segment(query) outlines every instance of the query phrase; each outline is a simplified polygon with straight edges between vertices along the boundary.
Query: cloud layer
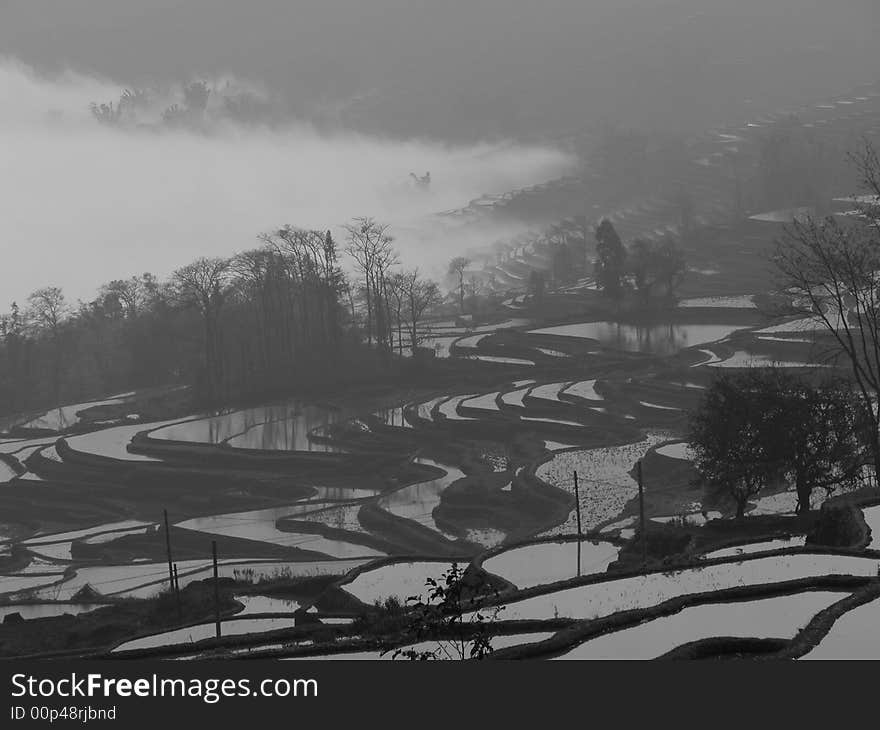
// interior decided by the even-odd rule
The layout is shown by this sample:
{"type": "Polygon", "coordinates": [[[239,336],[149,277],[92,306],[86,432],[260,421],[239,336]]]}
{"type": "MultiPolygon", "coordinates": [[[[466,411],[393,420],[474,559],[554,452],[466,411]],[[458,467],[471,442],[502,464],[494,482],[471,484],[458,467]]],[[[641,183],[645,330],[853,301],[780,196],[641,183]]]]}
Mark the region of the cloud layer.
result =
{"type": "MultiPolygon", "coordinates": [[[[89,102],[119,98],[120,85],[70,72],[53,79],[42,78],[12,61],[0,64],[0,250],[0,310],[42,285],[61,285],[71,299],[91,297],[101,282],[149,271],[164,276],[198,255],[225,255],[255,245],[255,235],[285,223],[306,227],[336,229],[352,217],[367,215],[392,223],[403,262],[440,274],[443,262],[476,243],[475,234],[443,230],[434,213],[461,206],[485,193],[500,193],[567,173],[571,162],[560,150],[509,144],[451,146],[429,141],[399,141],[338,132],[327,134],[307,125],[294,123],[270,130],[223,125],[202,133],[148,127],[120,130],[99,125],[89,113],[89,102]],[[408,173],[431,171],[432,185],[428,194],[413,188],[408,173]]],[[[483,231],[487,243],[499,232],[483,231]]]]}

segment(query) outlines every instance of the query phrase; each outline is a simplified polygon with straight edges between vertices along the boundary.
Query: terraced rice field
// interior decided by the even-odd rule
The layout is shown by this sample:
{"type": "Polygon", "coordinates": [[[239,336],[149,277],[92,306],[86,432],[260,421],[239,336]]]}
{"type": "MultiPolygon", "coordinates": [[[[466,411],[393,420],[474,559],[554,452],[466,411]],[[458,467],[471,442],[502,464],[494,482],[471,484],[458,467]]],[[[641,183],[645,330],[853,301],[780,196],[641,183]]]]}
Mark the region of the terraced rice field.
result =
{"type": "Polygon", "coordinates": [[[522,589],[584,575],[603,573],[611,562],[618,558],[619,546],[606,542],[584,540],[563,542],[540,542],[509,549],[485,560],[482,565],[486,571],[503,578],[522,589]]]}
{"type": "Polygon", "coordinates": [[[570,395],[589,400],[599,401],[605,398],[595,390],[597,379],[581,381],[569,386],[562,391],[563,394],[570,395]]]}
{"type": "Polygon", "coordinates": [[[452,566],[451,562],[423,561],[413,561],[411,562],[396,562],[361,572],[351,581],[341,586],[344,590],[367,605],[372,605],[378,601],[383,601],[393,595],[405,600],[411,596],[421,596],[426,599],[426,590],[425,581],[429,578],[439,579],[452,566]]]}
{"type": "MultiPolygon", "coordinates": [[[[666,432],[650,432],[643,441],[621,446],[558,452],[551,460],[541,465],[536,473],[538,477],[553,485],[573,493],[573,474],[576,470],[580,477],[579,489],[583,529],[592,529],[616,517],[630,499],[638,494],[638,485],[630,474],[636,462],[658,443],[668,440],[669,436],[666,432]]],[[[548,534],[572,534],[576,532],[576,516],[572,514],[565,523],[549,531],[548,534]]]]}
{"type": "Polygon", "coordinates": [[[437,478],[408,486],[381,497],[377,503],[385,510],[399,517],[411,520],[427,526],[441,533],[445,532],[434,522],[433,511],[439,505],[443,493],[452,482],[464,477],[464,473],[455,467],[439,463],[426,458],[420,458],[415,462],[442,470],[443,474],[437,478]]]}
{"type": "Polygon", "coordinates": [[[715,637],[792,638],[817,613],[848,595],[844,593],[816,591],[743,602],[711,604],[689,607],[672,616],[655,619],[634,627],[614,632],[583,643],[555,658],[571,660],[602,659],[653,659],[689,642],[715,637]]]}
{"type": "Polygon", "coordinates": [[[665,325],[640,326],[604,321],[550,327],[531,331],[530,334],[538,334],[594,340],[606,347],[625,351],[651,353],[665,355],[674,353],[684,348],[720,340],[741,329],[742,325],[704,324],[682,324],[672,323],[665,325]]]}
{"type": "Polygon", "coordinates": [[[833,575],[875,576],[879,564],[876,559],[850,556],[800,554],[751,559],[747,562],[731,562],[664,573],[657,573],[565,589],[507,604],[504,613],[506,619],[546,619],[558,616],[582,619],[598,618],[620,611],[652,606],[677,596],[748,585],[762,585],[812,576],[833,575]]]}
{"type": "Polygon", "coordinates": [[[835,621],[829,632],[818,645],[801,658],[808,660],[832,659],[837,660],[875,660],[880,654],[880,633],[876,630],[880,619],[880,599],[879,598],[850,610],[835,621]]]}

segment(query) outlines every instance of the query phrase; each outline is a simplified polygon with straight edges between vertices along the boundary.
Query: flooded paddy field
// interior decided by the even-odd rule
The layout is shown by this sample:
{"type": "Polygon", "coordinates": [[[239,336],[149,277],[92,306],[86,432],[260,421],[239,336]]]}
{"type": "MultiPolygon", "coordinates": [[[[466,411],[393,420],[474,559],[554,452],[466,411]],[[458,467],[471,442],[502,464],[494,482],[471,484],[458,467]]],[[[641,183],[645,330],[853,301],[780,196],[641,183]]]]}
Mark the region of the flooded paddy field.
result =
{"type": "Polygon", "coordinates": [[[105,406],[121,404],[136,395],[135,391],[116,395],[106,399],[69,405],[50,410],[35,418],[16,425],[21,429],[42,430],[60,432],[64,431],[80,423],[81,413],[90,409],[105,406]]]}
{"type": "Polygon", "coordinates": [[[817,613],[845,597],[846,593],[816,591],[750,601],[710,604],[689,607],[672,616],[651,620],[634,627],[607,634],[585,642],[554,658],[568,660],[591,659],[654,659],[680,646],[691,642],[714,637],[792,638],[817,613]]]}
{"type": "MultiPolygon", "coordinates": [[[[496,381],[496,388],[465,389],[369,412],[290,401],[284,404],[241,409],[214,416],[117,425],[64,438],[72,454],[111,459],[149,469],[171,469],[170,475],[184,467],[157,455],[129,450],[133,438],[147,430],[154,441],[202,444],[269,452],[319,451],[346,454],[350,449],[331,440],[314,441],[309,435],[343,424],[350,418],[376,414],[379,422],[406,432],[410,441],[400,443],[400,464],[412,463],[404,485],[393,484],[399,466],[365,480],[343,470],[314,477],[269,475],[258,470],[252,473],[271,492],[275,504],[248,509],[216,510],[179,519],[180,510],[172,508],[173,544],[185,546],[204,544],[200,558],[176,557],[182,588],[210,577],[206,548],[212,540],[221,540],[220,575],[246,582],[340,575],[390,553],[373,547],[375,539],[407,542],[398,532],[408,522],[448,543],[463,535],[472,542],[471,556],[480,550],[479,544],[496,545],[506,540],[506,530],[463,524],[452,532],[448,519],[436,520],[450,486],[466,478],[470,483],[484,471],[500,475],[499,493],[517,494],[512,476],[541,457],[543,429],[589,430],[591,418],[604,418],[618,408],[620,388],[605,391],[604,379],[572,377],[535,384],[534,380],[496,381]],[[453,439],[458,422],[499,432],[500,454],[474,448],[411,459],[412,440],[436,419],[445,422],[453,439]],[[533,456],[524,458],[504,446],[518,421],[535,436],[533,456]],[[359,517],[368,504],[402,522],[379,528],[359,517]],[[301,551],[296,561],[258,561],[276,549],[301,551]],[[602,402],[600,408],[571,419],[576,403],[586,400],[602,402]],[[291,501],[282,495],[294,482],[299,492],[291,501]],[[506,422],[509,407],[520,409],[519,417],[506,422]]],[[[134,518],[98,521],[76,529],[42,529],[19,544],[43,560],[0,580],[4,595],[59,602],[57,612],[81,591],[113,598],[150,599],[162,592],[168,570],[161,557],[163,530],[159,513],[153,512],[152,519],[134,518]],[[139,555],[136,561],[104,566],[84,565],[77,556],[85,548],[97,555],[139,555]]],[[[560,479],[575,463],[584,480],[584,497],[598,513],[585,515],[586,528],[616,518],[631,497],[634,483],[629,473],[636,459],[669,434],[658,432],[638,441],[638,430],[627,431],[634,444],[560,453],[538,469],[536,477],[554,488],[568,489],[560,479]],[[615,481],[615,491],[603,488],[615,481]]],[[[605,570],[619,549],[610,543],[584,541],[576,551],[577,543],[545,543],[502,552],[485,566],[520,588],[605,570]]],[[[434,560],[400,563],[365,571],[342,588],[366,605],[393,595],[404,598],[421,593],[429,572],[440,574],[451,565],[428,553],[434,560]]],[[[39,449],[54,442],[50,439],[4,443],[5,450],[39,449]]],[[[58,469],[78,473],[79,464],[52,450],[51,459],[58,469]]],[[[375,443],[387,448],[397,444],[390,431],[375,443]]],[[[557,535],[573,530],[573,516],[555,528],[557,535]]],[[[254,483],[244,472],[233,483],[254,483]]],[[[48,616],[56,609],[42,608],[48,616]]]]}
{"type": "Polygon", "coordinates": [[[175,525],[179,528],[214,535],[244,538],[250,540],[288,547],[295,547],[319,553],[333,558],[376,557],[385,554],[378,550],[340,540],[329,539],[318,535],[302,534],[278,529],[278,522],[284,519],[297,516],[296,509],[282,507],[194,519],[175,525]]]}
{"type": "Polygon", "coordinates": [[[863,512],[865,520],[871,532],[870,541],[867,546],[875,550],[880,543],[880,505],[863,508],[863,512]]]}
{"type": "Polygon", "coordinates": [[[617,322],[604,321],[602,322],[589,322],[532,330],[532,334],[593,340],[605,347],[627,351],[664,355],[672,354],[682,349],[723,339],[743,327],[739,325],[665,323],[652,325],[634,325],[617,322]]]}
{"type": "MultiPolygon", "coordinates": [[[[110,598],[150,598],[168,587],[168,563],[134,563],[130,564],[68,567],[65,571],[35,575],[0,576],[0,594],[14,601],[36,600],[46,602],[57,602],[61,605],[77,602],[77,594],[85,588],[90,596],[100,596],[110,598]]],[[[219,575],[247,584],[283,578],[311,577],[343,574],[368,562],[368,558],[354,559],[287,562],[283,561],[235,560],[222,560],[219,564],[219,575]]],[[[209,577],[213,569],[209,559],[177,561],[180,588],[209,577]]]]}
{"type": "Polygon", "coordinates": [[[17,614],[27,621],[66,615],[75,615],[91,611],[100,608],[107,604],[70,603],[52,602],[50,603],[8,604],[0,606],[0,621],[4,620],[7,615],[17,614]]]}
{"type": "Polygon", "coordinates": [[[364,570],[351,580],[342,585],[342,589],[368,606],[391,597],[399,597],[403,603],[411,596],[424,597],[427,591],[425,582],[429,577],[438,581],[453,563],[433,561],[416,561],[412,562],[396,562],[364,570]]]}
{"type": "MultiPolygon", "coordinates": [[[[638,493],[638,485],[632,473],[635,464],[655,445],[667,440],[671,434],[655,431],[636,443],[619,446],[577,450],[565,450],[555,453],[553,458],[541,465],[536,472],[538,477],[556,486],[574,494],[574,473],[578,472],[582,524],[585,529],[593,529],[621,515],[625,507],[638,493]]],[[[576,529],[576,515],[572,514],[565,523],[551,530],[548,534],[572,534],[576,529]]]]}
{"type": "Polygon", "coordinates": [[[207,418],[187,421],[174,425],[159,428],[150,432],[151,438],[175,441],[214,444],[227,444],[233,448],[291,451],[332,451],[337,450],[323,442],[310,440],[309,434],[344,421],[353,416],[353,412],[295,401],[282,403],[234,411],[207,418]]]}
{"type": "Polygon", "coordinates": [[[440,504],[443,492],[456,480],[464,477],[464,473],[457,468],[428,459],[418,459],[419,463],[441,471],[442,475],[425,482],[420,482],[393,492],[380,498],[377,504],[383,509],[397,516],[425,525],[438,532],[444,532],[436,523],[433,516],[434,509],[440,504]]]}
{"type": "MultiPolygon", "coordinates": [[[[112,651],[119,652],[199,642],[198,641],[215,637],[215,624],[211,622],[174,630],[137,639],[119,645],[112,651]]],[[[232,636],[246,634],[256,634],[291,627],[293,623],[291,618],[265,618],[225,620],[222,624],[223,636],[232,636]]]]}
{"type": "Polygon", "coordinates": [[[807,660],[875,660],[880,654],[880,634],[877,630],[877,623],[880,618],[880,600],[874,600],[851,609],[838,618],[818,645],[800,658],[807,660]]]}
{"type": "Polygon", "coordinates": [[[806,537],[802,536],[795,536],[787,538],[781,538],[774,540],[750,543],[717,550],[704,554],[705,559],[729,557],[734,557],[738,555],[760,552],[766,552],[775,550],[800,547],[804,546],[806,537]]]}
{"type": "Polygon", "coordinates": [[[564,589],[505,604],[505,619],[546,619],[558,617],[593,619],[610,615],[617,612],[656,605],[673,597],[749,585],[759,585],[815,576],[834,575],[872,576],[876,574],[878,563],[877,559],[850,556],[801,554],[796,555],[756,558],[747,562],[729,562],[704,567],[657,573],[564,589]]]}
{"type": "Polygon", "coordinates": [[[561,542],[541,542],[511,548],[494,555],[483,561],[481,567],[488,572],[505,579],[520,589],[528,588],[584,575],[604,573],[612,562],[617,558],[620,547],[612,543],[590,540],[561,542]]]}
{"type": "MultiPolygon", "coordinates": [[[[832,574],[873,575],[878,561],[865,557],[792,554],[609,580],[638,525],[636,463],[644,465],[646,517],[657,526],[686,518],[691,529],[731,516],[730,506],[701,507],[709,495],[691,485],[693,453],[686,441],[686,417],[716,373],[744,363],[805,362],[812,343],[789,341],[798,330],[771,331],[750,295],[686,298],[669,321],[641,325],[604,319],[564,324],[524,317],[464,328],[447,321],[420,344],[437,347],[439,360],[418,383],[324,401],[298,398],[207,413],[194,408],[138,421],[45,423],[59,434],[2,440],[0,451],[16,461],[0,461],[0,483],[25,485],[40,514],[4,486],[0,501],[11,527],[0,555],[0,594],[27,622],[91,616],[104,600],[159,601],[168,584],[163,513],[167,508],[181,590],[195,590],[211,577],[210,545],[217,540],[220,576],[240,586],[314,585],[301,595],[239,595],[240,615],[288,614],[292,617],[224,620],[224,634],[245,636],[293,626],[292,614],[307,605],[339,605],[340,619],[331,611],[329,621],[351,621],[362,608],[393,597],[424,596],[426,578],[440,579],[455,560],[461,568],[474,561],[512,591],[590,576],[605,581],[508,602],[503,619],[592,619],[686,594],[832,574]],[[583,538],[576,541],[575,472],[583,538]],[[222,460],[237,451],[248,456],[238,463],[222,460]]],[[[836,592],[806,591],[792,596],[696,607],[572,647],[570,658],[610,656],[652,658],[691,640],[710,638],[726,625],[725,635],[791,638],[802,624],[840,596],[836,592]]],[[[171,625],[151,636],[120,642],[119,651],[188,644],[213,637],[213,623],[182,627],[171,625]]],[[[774,537],[695,554],[695,561],[804,546],[806,536],[774,537]]],[[[789,493],[756,499],[750,514],[784,514],[793,509],[789,493]]],[[[552,631],[496,637],[492,646],[501,649],[550,638],[552,631]]],[[[127,393],[78,406],[123,407],[138,398],[127,393]]],[[[267,638],[267,644],[241,649],[248,654],[285,646],[267,638]]],[[[363,651],[324,658],[377,658],[379,652],[363,651]]],[[[879,510],[868,507],[864,517],[873,530],[879,510]]]]}

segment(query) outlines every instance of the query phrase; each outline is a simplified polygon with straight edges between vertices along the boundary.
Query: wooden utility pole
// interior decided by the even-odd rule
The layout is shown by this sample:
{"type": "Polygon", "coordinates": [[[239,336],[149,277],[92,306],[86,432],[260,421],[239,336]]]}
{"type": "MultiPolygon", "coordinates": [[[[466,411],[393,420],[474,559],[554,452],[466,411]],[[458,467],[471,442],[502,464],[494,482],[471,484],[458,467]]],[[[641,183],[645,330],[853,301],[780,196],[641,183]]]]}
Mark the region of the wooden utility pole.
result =
{"type": "Polygon", "coordinates": [[[217,638],[221,637],[221,622],[220,617],[219,594],[218,568],[217,557],[217,545],[216,541],[212,541],[213,568],[214,584],[214,602],[215,612],[216,634],[217,638]]]}
{"type": "Polygon", "coordinates": [[[576,471],[574,471],[574,487],[576,502],[576,510],[578,537],[577,546],[577,575],[581,576],[581,551],[582,527],[580,506],[579,493],[578,475],[576,471]]]}
{"type": "Polygon", "coordinates": [[[174,583],[174,587],[176,598],[177,607],[178,613],[178,618],[182,621],[182,609],[180,597],[179,577],[178,572],[178,567],[175,562],[173,566],[174,583]]]}
{"type": "Polygon", "coordinates": [[[645,526],[644,491],[642,463],[640,459],[637,463],[637,472],[639,493],[640,531],[642,546],[643,562],[642,566],[644,571],[647,565],[647,536],[645,526]]]}
{"type": "Polygon", "coordinates": [[[165,535],[166,539],[166,546],[168,566],[169,576],[169,587],[173,590],[175,585],[174,578],[174,572],[173,568],[169,525],[167,509],[163,510],[165,535]]]}

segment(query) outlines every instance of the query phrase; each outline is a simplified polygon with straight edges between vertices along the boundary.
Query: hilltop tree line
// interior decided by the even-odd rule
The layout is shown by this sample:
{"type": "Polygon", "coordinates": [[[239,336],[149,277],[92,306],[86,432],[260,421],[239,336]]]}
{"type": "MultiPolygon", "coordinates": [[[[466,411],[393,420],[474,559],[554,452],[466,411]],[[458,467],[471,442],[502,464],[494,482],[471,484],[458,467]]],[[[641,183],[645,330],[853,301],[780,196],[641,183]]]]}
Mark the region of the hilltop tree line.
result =
{"type": "Polygon", "coordinates": [[[259,246],[228,257],[201,257],[176,270],[166,281],[149,274],[107,282],[91,301],[71,304],[60,287],[42,287],[0,317],[0,411],[10,413],[82,400],[91,396],[175,382],[193,384],[199,403],[216,404],[235,398],[277,393],[345,378],[367,378],[389,371],[392,352],[403,353],[419,345],[418,321],[443,299],[438,286],[415,270],[400,267],[387,226],[365,217],[347,225],[342,251],[330,232],[286,226],[259,236],[259,246]],[[347,276],[342,267],[342,257],[349,257],[354,272],[347,276]]]}
{"type": "Polygon", "coordinates": [[[118,99],[101,102],[93,102],[88,106],[96,122],[108,127],[131,128],[135,127],[200,129],[210,122],[229,122],[248,125],[261,124],[272,124],[283,121],[288,113],[274,100],[248,89],[238,87],[229,82],[215,87],[200,79],[172,89],[158,89],[136,88],[123,90],[118,99]]]}
{"type": "Polygon", "coordinates": [[[686,270],[684,256],[674,237],[667,235],[658,240],[636,239],[627,247],[623,243],[610,220],[603,219],[596,230],[596,256],[594,267],[597,288],[609,299],[620,301],[631,291],[643,305],[656,298],[671,298],[682,281],[686,270]]]}

